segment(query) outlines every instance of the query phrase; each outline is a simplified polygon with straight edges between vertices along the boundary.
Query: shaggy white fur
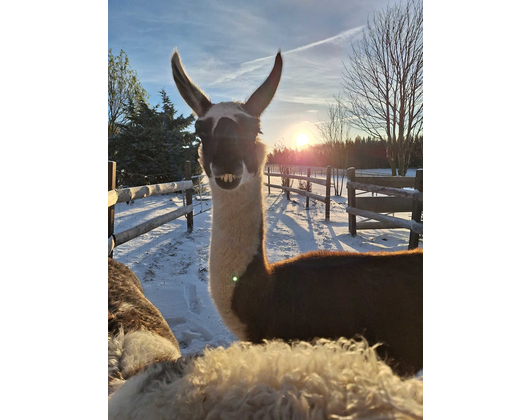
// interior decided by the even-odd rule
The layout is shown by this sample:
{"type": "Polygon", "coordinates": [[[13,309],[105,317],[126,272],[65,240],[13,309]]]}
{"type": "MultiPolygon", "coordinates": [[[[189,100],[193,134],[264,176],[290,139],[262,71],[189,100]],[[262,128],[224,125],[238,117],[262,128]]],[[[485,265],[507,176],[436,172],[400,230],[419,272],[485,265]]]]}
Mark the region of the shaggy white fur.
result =
{"type": "Polygon", "coordinates": [[[163,360],[177,360],[181,355],[179,349],[167,339],[157,334],[143,330],[139,330],[125,334],[121,330],[117,335],[108,338],[108,372],[109,378],[112,378],[109,384],[109,394],[113,393],[125,382],[123,378],[127,378],[135,374],[150,364],[163,360]]]}
{"type": "Polygon", "coordinates": [[[416,378],[403,380],[392,373],[391,369],[379,359],[374,349],[364,341],[341,339],[336,341],[320,340],[313,345],[303,342],[291,345],[277,340],[260,345],[238,342],[227,348],[205,349],[204,356],[178,365],[164,362],[152,365],[144,371],[129,379],[109,397],[109,419],[304,419],[419,419],[423,417],[423,382],[416,378]]]}

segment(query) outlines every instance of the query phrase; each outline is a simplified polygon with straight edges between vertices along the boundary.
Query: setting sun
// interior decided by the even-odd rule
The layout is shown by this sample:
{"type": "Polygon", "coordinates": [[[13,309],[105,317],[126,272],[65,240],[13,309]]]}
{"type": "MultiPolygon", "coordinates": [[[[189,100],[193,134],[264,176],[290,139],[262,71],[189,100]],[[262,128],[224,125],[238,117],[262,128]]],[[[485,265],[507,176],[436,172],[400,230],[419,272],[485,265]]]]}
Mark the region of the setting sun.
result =
{"type": "Polygon", "coordinates": [[[308,135],[304,133],[300,133],[297,137],[296,139],[296,143],[297,147],[300,147],[305,146],[309,143],[309,139],[308,135]]]}

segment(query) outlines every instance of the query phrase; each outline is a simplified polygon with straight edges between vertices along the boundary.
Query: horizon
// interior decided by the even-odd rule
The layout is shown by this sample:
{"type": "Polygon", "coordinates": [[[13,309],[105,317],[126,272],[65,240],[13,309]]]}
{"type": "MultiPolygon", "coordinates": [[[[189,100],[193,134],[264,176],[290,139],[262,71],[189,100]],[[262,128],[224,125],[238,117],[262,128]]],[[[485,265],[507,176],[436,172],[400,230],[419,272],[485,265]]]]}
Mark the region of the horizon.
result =
{"type": "MultiPolygon", "coordinates": [[[[276,53],[281,50],[284,63],[281,81],[273,100],[261,117],[263,134],[259,136],[271,150],[281,142],[287,147],[297,148],[297,136],[307,134],[307,145],[319,144],[317,123],[325,118],[327,104],[333,101],[333,96],[340,93],[343,64],[351,48],[350,43],[359,39],[369,16],[375,11],[379,11],[394,3],[380,0],[343,2],[335,0],[322,4],[313,0],[301,3],[275,0],[263,5],[237,0],[228,5],[210,0],[200,0],[191,4],[169,4],[156,0],[148,4],[137,1],[130,3],[110,0],[108,6],[108,46],[116,56],[122,48],[129,58],[131,68],[137,72],[140,82],[149,95],[148,103],[153,106],[160,103],[160,90],[164,89],[175,106],[178,114],[189,115],[193,112],[182,99],[176,88],[171,74],[170,57],[173,49],[177,48],[186,71],[194,83],[215,103],[226,101],[244,101],[259,87],[271,71],[276,53]]],[[[368,137],[366,133],[351,127],[350,137],[368,137]]]]}

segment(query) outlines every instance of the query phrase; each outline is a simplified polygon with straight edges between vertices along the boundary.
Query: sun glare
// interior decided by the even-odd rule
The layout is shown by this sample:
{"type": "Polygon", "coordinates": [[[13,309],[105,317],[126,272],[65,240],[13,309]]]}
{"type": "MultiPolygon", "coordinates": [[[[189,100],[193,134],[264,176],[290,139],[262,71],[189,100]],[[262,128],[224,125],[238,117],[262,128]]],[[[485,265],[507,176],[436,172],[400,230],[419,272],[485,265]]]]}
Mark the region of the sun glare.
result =
{"type": "Polygon", "coordinates": [[[297,147],[301,147],[305,146],[309,143],[309,139],[308,135],[304,133],[300,133],[297,137],[296,139],[296,143],[297,147]]]}

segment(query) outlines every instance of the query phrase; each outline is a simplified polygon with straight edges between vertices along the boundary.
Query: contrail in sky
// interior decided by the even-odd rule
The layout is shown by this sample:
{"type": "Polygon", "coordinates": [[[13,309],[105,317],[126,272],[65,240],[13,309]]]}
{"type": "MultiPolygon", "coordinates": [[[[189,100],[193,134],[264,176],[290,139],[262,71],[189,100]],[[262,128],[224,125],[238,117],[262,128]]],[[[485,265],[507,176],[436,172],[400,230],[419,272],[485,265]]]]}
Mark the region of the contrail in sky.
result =
{"type": "MultiPolygon", "coordinates": [[[[212,85],[232,80],[243,74],[253,71],[261,67],[271,59],[275,57],[275,55],[269,56],[245,62],[240,65],[240,69],[227,75],[221,77],[211,84],[212,85]]],[[[282,55],[285,55],[302,51],[312,48],[316,46],[339,40],[346,39],[351,37],[362,31],[365,25],[363,25],[349,29],[331,37],[315,42],[289,50],[282,52],[282,55]]]]}
{"type": "MultiPolygon", "coordinates": [[[[282,51],[282,55],[301,51],[306,50],[310,48],[337,40],[341,40],[352,36],[360,32],[364,27],[363,25],[357,27],[344,31],[334,36],[296,48],[283,52],[282,51]]],[[[242,66],[268,60],[275,57],[275,55],[265,57],[243,63],[242,62],[242,66]]]]}

